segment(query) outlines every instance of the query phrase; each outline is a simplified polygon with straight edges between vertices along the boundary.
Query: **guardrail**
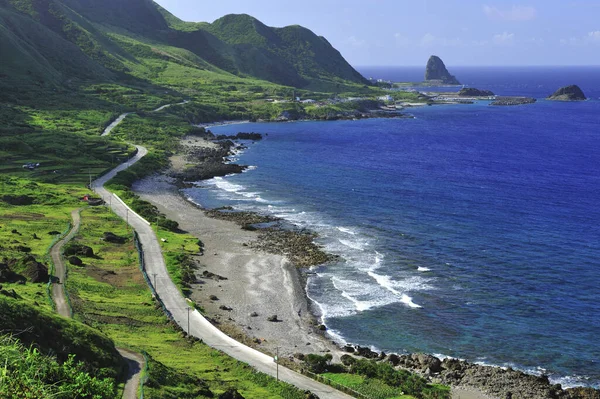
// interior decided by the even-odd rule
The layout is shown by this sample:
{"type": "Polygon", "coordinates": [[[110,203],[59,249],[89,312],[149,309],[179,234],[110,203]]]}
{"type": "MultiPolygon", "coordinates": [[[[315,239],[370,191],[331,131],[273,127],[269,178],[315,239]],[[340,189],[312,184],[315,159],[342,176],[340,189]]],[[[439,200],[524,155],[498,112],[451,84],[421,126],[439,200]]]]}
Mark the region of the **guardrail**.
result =
{"type": "Polygon", "coordinates": [[[134,216],[138,216],[137,217],[148,225],[150,226],[152,224],[149,222],[144,218],[130,208],[118,195],[113,193],[112,195],[126,208],[128,213],[131,212],[134,216]]]}
{"type": "Polygon", "coordinates": [[[150,279],[145,268],[145,264],[143,254],[143,249],[137,233],[134,229],[134,241],[136,248],[138,252],[139,258],[140,269],[145,280],[147,284],[150,288],[153,295],[156,299],[169,319],[170,320],[176,323],[175,319],[173,318],[172,314],[165,306],[160,297],[156,291],[154,285],[152,284],[150,279]]]}

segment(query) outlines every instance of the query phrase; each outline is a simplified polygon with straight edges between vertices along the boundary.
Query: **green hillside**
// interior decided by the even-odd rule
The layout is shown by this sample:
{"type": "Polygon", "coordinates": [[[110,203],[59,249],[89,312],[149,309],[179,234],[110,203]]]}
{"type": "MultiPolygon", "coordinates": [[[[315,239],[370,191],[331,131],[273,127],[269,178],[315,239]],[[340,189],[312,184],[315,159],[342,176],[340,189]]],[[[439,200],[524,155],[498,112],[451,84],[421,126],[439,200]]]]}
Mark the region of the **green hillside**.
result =
{"type": "Polygon", "coordinates": [[[243,14],[238,16],[233,14],[222,17],[211,24],[207,24],[202,27],[238,50],[237,65],[240,71],[248,74],[279,83],[300,87],[315,86],[316,83],[327,84],[338,83],[344,80],[356,83],[366,84],[366,80],[348,64],[338,51],[334,49],[325,38],[319,37],[309,30],[298,25],[281,28],[270,28],[251,16],[243,14]]]}
{"type": "Polygon", "coordinates": [[[16,335],[21,342],[28,346],[34,344],[44,353],[52,353],[62,361],[67,360],[67,354],[74,354],[78,360],[84,362],[93,371],[104,377],[116,378],[123,370],[125,366],[121,357],[116,350],[112,341],[92,328],[59,316],[51,312],[35,308],[24,301],[16,300],[0,295],[0,334],[9,334],[16,335]]]}
{"type": "Polygon", "coordinates": [[[249,15],[228,15],[211,24],[183,22],[150,0],[109,0],[100,2],[91,0],[0,0],[0,40],[3,57],[9,60],[0,65],[1,86],[8,87],[74,85],[79,81],[122,82],[137,78],[154,83],[156,76],[148,76],[144,69],[154,69],[155,75],[159,67],[147,64],[149,59],[173,62],[195,69],[212,71],[225,77],[232,75],[255,78],[283,85],[332,92],[338,85],[367,83],[325,39],[302,27],[270,28],[249,15]]]}

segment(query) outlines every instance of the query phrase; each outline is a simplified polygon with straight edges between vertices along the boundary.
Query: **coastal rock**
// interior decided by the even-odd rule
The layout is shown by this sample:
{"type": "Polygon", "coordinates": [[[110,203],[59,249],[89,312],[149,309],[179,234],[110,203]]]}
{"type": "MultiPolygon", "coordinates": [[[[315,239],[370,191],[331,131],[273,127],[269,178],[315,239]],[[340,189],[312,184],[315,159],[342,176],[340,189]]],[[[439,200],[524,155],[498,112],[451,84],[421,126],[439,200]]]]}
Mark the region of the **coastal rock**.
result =
{"type": "Polygon", "coordinates": [[[317,244],[314,241],[316,234],[304,231],[291,231],[278,228],[262,229],[258,240],[250,243],[251,248],[259,249],[269,253],[287,256],[296,267],[303,268],[323,264],[337,259],[335,256],[327,253],[317,244]]]}
{"type": "Polygon", "coordinates": [[[495,101],[489,104],[495,106],[514,106],[518,105],[531,104],[537,101],[535,98],[523,97],[508,97],[502,96],[504,97],[497,97],[495,101]]]}
{"type": "Polygon", "coordinates": [[[185,169],[172,172],[170,176],[183,181],[197,181],[210,179],[216,177],[220,177],[232,174],[238,174],[247,169],[247,166],[229,163],[227,158],[234,154],[233,149],[237,146],[232,140],[213,141],[219,146],[217,148],[193,147],[188,149],[185,156],[186,161],[193,165],[185,169]]]}
{"type": "Polygon", "coordinates": [[[409,355],[390,355],[389,359],[392,363],[392,356],[397,356],[398,367],[420,374],[434,382],[454,386],[478,389],[496,398],[533,399],[563,398],[568,399],[600,399],[600,391],[589,388],[578,388],[563,390],[559,384],[551,384],[546,375],[536,376],[509,368],[505,369],[497,367],[473,364],[462,360],[447,358],[442,361],[433,356],[424,354],[411,354],[409,355]]]}
{"type": "Polygon", "coordinates": [[[444,84],[459,85],[461,84],[454,76],[450,74],[446,67],[444,63],[438,56],[432,55],[429,59],[426,66],[425,77],[425,81],[431,82],[432,81],[438,81],[444,84]]]}
{"type": "Polygon", "coordinates": [[[492,91],[486,90],[481,90],[474,88],[462,88],[458,93],[459,96],[464,97],[492,97],[495,95],[492,91]]]}
{"type": "Polygon", "coordinates": [[[227,139],[232,140],[247,140],[258,141],[263,139],[262,134],[253,132],[240,132],[235,135],[231,136],[225,135],[220,135],[216,136],[217,141],[218,140],[223,140],[227,139]]]}
{"type": "Polygon", "coordinates": [[[366,347],[357,346],[355,351],[356,355],[369,359],[375,359],[379,358],[379,353],[372,351],[370,348],[366,347]]]}
{"type": "Polygon", "coordinates": [[[547,98],[548,100],[561,101],[583,101],[587,99],[582,90],[576,85],[571,85],[569,86],[563,87],[557,90],[557,91],[547,98]]]}

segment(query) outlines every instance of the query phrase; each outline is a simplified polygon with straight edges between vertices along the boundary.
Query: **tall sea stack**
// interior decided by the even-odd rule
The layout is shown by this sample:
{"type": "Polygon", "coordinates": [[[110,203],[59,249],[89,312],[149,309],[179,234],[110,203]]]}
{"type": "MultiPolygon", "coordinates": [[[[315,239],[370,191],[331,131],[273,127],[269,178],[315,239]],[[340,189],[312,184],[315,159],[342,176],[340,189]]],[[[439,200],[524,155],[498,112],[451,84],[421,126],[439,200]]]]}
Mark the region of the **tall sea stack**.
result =
{"type": "Polygon", "coordinates": [[[454,76],[450,74],[446,67],[444,63],[438,56],[432,55],[429,59],[427,63],[425,74],[425,81],[438,81],[445,84],[460,85],[460,83],[454,76]]]}

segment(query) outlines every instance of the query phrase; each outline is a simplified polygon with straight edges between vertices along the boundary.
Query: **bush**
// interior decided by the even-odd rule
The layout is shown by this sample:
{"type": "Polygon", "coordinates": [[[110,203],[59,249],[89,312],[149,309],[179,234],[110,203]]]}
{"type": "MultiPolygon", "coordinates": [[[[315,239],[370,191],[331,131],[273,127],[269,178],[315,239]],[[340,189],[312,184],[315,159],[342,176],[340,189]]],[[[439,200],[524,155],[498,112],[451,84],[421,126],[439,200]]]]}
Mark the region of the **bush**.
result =
{"type": "Polygon", "coordinates": [[[74,355],[70,355],[64,363],[59,363],[55,357],[46,356],[33,347],[26,348],[14,338],[6,336],[0,338],[0,362],[3,366],[0,376],[0,398],[18,398],[22,397],[33,398],[54,398],[75,399],[82,398],[107,399],[114,398],[115,394],[114,381],[109,378],[100,379],[92,376],[84,370],[83,364],[74,360],[74,355]]]}
{"type": "Polygon", "coordinates": [[[327,371],[327,367],[332,359],[332,354],[327,354],[324,356],[314,354],[310,354],[305,356],[304,362],[308,369],[315,374],[319,374],[327,371]]]}

